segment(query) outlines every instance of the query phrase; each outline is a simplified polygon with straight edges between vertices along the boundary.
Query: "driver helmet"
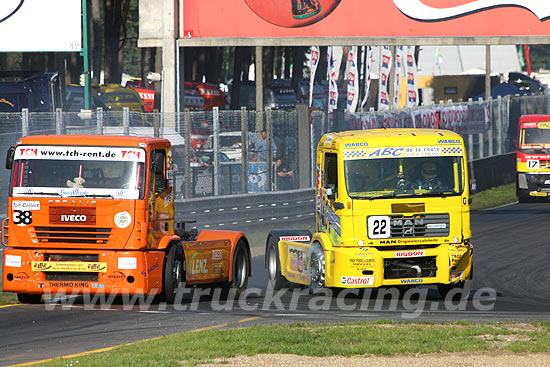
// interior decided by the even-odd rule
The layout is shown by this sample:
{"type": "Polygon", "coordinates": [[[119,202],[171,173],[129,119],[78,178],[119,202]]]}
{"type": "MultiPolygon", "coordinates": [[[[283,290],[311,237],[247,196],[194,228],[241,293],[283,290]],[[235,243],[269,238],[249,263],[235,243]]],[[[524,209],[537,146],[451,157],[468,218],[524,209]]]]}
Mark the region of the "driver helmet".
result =
{"type": "Polygon", "coordinates": [[[430,181],[434,180],[436,178],[437,174],[437,167],[435,163],[433,162],[425,162],[422,166],[422,175],[425,180],[430,181]]]}

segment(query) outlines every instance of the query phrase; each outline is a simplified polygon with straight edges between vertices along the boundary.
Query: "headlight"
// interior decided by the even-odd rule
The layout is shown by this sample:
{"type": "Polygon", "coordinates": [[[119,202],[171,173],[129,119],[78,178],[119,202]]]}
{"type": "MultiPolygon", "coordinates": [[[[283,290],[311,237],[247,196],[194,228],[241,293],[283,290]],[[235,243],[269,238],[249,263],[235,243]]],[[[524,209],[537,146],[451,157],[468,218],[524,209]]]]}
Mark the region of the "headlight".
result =
{"type": "Polygon", "coordinates": [[[528,189],[527,179],[525,174],[524,173],[520,173],[519,175],[518,173],[518,185],[520,189],[528,189]]]}

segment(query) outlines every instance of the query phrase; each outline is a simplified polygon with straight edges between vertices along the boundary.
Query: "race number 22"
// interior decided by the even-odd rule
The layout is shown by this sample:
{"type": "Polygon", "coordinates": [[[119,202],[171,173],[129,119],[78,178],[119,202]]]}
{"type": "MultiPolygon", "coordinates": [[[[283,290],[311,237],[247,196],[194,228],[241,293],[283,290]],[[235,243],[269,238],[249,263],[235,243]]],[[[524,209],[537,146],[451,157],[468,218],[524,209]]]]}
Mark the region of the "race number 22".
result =
{"type": "Polygon", "coordinates": [[[370,239],[389,238],[391,233],[390,228],[390,216],[369,216],[367,219],[367,226],[368,236],[370,239]]]}

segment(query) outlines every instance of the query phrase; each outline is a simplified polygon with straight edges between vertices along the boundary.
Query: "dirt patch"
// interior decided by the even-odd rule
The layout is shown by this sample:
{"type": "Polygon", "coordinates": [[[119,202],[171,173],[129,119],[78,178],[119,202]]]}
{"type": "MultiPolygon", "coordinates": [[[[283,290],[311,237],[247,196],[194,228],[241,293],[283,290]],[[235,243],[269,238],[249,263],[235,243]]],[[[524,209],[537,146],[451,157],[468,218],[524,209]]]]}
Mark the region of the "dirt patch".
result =
{"type": "Polygon", "coordinates": [[[284,367],[288,366],[321,367],[356,367],[371,366],[390,367],[437,367],[441,366],[464,367],[524,366],[537,367],[546,367],[550,365],[550,353],[507,353],[496,352],[474,353],[468,352],[466,353],[444,353],[413,356],[393,356],[389,357],[367,356],[341,357],[337,356],[323,357],[314,357],[280,354],[263,354],[252,356],[242,356],[226,359],[218,359],[200,366],[240,366],[244,367],[263,366],[284,367]]]}

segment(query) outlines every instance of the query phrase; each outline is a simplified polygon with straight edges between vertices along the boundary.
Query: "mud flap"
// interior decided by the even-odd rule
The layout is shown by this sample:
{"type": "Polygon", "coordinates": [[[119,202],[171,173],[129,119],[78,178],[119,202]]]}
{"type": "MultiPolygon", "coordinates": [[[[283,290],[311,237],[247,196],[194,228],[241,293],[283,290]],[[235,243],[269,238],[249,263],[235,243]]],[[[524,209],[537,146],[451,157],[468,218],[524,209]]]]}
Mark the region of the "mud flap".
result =
{"type": "Polygon", "coordinates": [[[281,268],[281,275],[291,282],[300,284],[309,285],[310,279],[311,243],[306,243],[294,242],[282,240],[278,244],[279,253],[281,268]]]}

